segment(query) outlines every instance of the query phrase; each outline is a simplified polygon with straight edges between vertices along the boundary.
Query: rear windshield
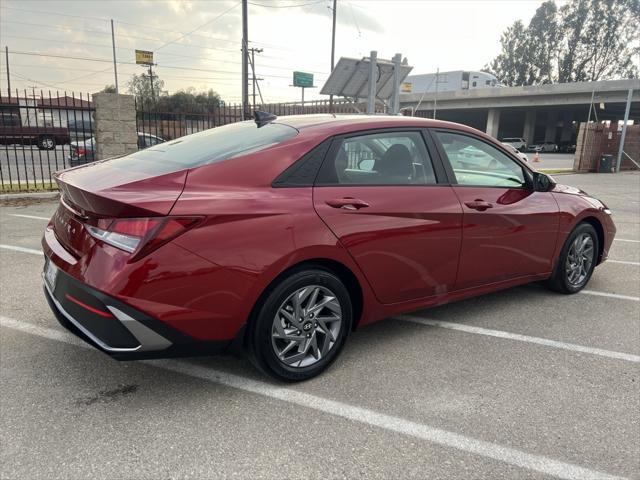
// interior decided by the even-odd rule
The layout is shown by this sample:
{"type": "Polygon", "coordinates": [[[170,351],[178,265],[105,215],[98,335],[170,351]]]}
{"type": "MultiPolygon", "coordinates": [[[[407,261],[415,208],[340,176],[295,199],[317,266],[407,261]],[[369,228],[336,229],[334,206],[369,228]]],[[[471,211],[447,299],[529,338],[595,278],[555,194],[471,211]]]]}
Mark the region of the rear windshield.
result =
{"type": "Polygon", "coordinates": [[[254,121],[244,121],[215,128],[162,143],[126,156],[110,160],[110,166],[118,167],[159,174],[200,166],[259,151],[282,142],[297,135],[299,131],[287,125],[274,123],[268,124],[258,128],[254,121]]]}

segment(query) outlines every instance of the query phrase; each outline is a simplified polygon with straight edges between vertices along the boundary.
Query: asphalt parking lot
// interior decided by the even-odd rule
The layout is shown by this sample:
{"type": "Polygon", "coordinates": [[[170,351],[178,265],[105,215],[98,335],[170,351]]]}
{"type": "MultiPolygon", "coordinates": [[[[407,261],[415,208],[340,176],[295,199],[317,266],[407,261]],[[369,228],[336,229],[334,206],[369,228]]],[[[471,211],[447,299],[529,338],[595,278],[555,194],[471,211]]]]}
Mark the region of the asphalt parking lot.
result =
{"type": "Polygon", "coordinates": [[[339,360],[321,377],[296,385],[278,384],[260,375],[246,360],[224,357],[119,363],[75,339],[57,324],[41,292],[40,235],[57,202],[11,202],[0,207],[0,475],[1,479],[172,478],[617,478],[640,478],[640,173],[556,176],[560,182],[578,186],[603,200],[613,210],[618,232],[608,261],[597,269],[585,293],[565,297],[533,284],[384,321],[354,332],[339,360]]]}

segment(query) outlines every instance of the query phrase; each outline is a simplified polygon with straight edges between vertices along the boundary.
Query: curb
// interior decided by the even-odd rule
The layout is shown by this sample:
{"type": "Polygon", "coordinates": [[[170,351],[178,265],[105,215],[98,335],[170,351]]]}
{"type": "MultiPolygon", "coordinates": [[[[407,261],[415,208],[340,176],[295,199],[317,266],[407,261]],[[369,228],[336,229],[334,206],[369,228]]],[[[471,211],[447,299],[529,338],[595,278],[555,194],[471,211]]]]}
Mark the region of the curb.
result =
{"type": "Polygon", "coordinates": [[[52,191],[50,192],[20,192],[14,193],[0,194],[0,201],[12,200],[31,199],[46,199],[50,198],[53,199],[58,197],[59,193],[58,191],[52,191]]]}

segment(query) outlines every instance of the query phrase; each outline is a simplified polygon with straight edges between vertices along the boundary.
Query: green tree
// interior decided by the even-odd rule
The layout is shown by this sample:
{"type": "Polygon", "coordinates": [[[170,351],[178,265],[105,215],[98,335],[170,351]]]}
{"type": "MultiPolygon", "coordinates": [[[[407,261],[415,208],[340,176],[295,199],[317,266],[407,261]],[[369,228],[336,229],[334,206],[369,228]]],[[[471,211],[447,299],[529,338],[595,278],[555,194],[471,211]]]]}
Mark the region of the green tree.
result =
{"type": "Polygon", "coordinates": [[[161,97],[158,101],[158,109],[165,112],[211,113],[215,107],[220,106],[221,100],[219,95],[211,89],[205,92],[197,92],[192,87],[185,90],[181,90],[171,95],[161,97]]]}
{"type": "Polygon", "coordinates": [[[164,81],[159,78],[155,73],[153,76],[153,90],[152,92],[151,83],[148,74],[138,74],[140,75],[133,74],[127,85],[129,93],[135,95],[136,99],[145,105],[151,105],[156,103],[164,87],[164,81]]]}
{"type": "Polygon", "coordinates": [[[527,41],[526,30],[522,21],[518,20],[501,35],[500,41],[502,48],[501,52],[490,64],[485,67],[485,70],[494,74],[503,84],[511,86],[524,85],[528,83],[528,72],[530,67],[528,42],[527,41]]]}
{"type": "Polygon", "coordinates": [[[554,74],[558,60],[559,48],[558,49],[561,33],[558,17],[558,10],[553,0],[550,0],[543,3],[536,11],[528,26],[526,33],[528,72],[527,84],[552,83],[555,79],[554,74]]]}
{"type": "Polygon", "coordinates": [[[110,85],[106,85],[101,91],[101,93],[117,93],[116,90],[115,86],[112,84],[108,84],[110,85]]]}
{"type": "Polygon", "coordinates": [[[572,0],[560,9],[564,36],[561,48],[563,53],[558,72],[558,81],[591,81],[619,77],[634,77],[638,75],[637,67],[633,64],[633,58],[639,53],[638,40],[640,33],[640,20],[638,13],[640,0],[572,0]]]}
{"type": "Polygon", "coordinates": [[[553,0],[547,0],[537,10],[526,29],[521,21],[516,22],[504,32],[501,38],[501,53],[484,68],[496,75],[503,84],[512,86],[559,82],[592,81],[615,78],[632,78],[638,76],[638,67],[632,62],[640,52],[640,47],[637,40],[640,36],[640,0],[570,0],[558,10],[553,0]]]}

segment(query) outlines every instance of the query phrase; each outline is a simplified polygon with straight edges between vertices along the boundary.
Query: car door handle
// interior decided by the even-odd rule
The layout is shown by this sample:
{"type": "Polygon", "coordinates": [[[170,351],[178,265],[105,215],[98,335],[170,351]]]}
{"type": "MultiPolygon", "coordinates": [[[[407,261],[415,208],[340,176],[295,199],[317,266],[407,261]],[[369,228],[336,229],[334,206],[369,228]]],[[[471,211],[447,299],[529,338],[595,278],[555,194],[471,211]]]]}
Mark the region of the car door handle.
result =
{"type": "Polygon", "coordinates": [[[484,211],[488,209],[493,207],[493,205],[492,204],[481,199],[475,199],[477,200],[465,202],[465,204],[468,208],[473,209],[480,211],[484,211]]]}
{"type": "Polygon", "coordinates": [[[349,197],[343,197],[345,198],[327,200],[324,202],[328,205],[333,208],[341,208],[349,210],[360,210],[358,209],[369,207],[369,204],[361,200],[355,198],[349,197]]]}

